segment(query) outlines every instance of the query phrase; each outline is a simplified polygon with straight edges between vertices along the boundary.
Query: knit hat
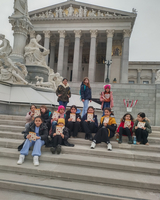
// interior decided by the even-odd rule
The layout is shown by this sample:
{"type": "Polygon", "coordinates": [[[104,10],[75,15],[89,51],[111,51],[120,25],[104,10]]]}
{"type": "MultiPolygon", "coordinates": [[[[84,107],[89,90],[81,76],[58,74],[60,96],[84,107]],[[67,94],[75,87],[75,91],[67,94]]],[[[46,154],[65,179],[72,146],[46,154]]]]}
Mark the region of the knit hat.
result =
{"type": "Polygon", "coordinates": [[[108,85],[104,85],[104,90],[108,89],[107,88],[111,89],[111,84],[106,84],[108,85]]]}
{"type": "Polygon", "coordinates": [[[59,118],[58,120],[58,124],[61,123],[63,123],[65,126],[65,122],[64,118],[59,118]]]}
{"type": "Polygon", "coordinates": [[[64,109],[65,112],[65,107],[62,105],[61,104],[58,108],[58,112],[61,110],[59,109],[64,109]]]}

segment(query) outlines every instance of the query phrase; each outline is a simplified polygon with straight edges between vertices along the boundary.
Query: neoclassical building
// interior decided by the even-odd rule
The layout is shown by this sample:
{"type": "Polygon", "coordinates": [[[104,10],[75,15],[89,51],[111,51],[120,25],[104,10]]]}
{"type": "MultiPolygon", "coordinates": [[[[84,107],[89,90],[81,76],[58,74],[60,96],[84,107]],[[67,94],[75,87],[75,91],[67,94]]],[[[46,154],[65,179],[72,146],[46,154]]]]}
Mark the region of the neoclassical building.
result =
{"type": "MultiPolygon", "coordinates": [[[[69,0],[58,4],[33,11],[29,13],[34,30],[30,32],[30,39],[39,34],[43,37],[41,43],[45,48],[50,49],[50,55],[46,57],[46,61],[51,68],[56,72],[59,72],[63,77],[67,77],[71,82],[78,82],[82,80],[82,78],[88,76],[91,82],[104,82],[108,76],[110,82],[116,81],[118,83],[139,83],[143,83],[143,78],[141,82],[141,71],[147,68],[142,69],[134,63],[129,66],[129,43],[131,34],[134,27],[135,20],[137,15],[135,9],[130,12],[126,12],[84,3],[73,0],[69,0]],[[106,61],[112,61],[112,65],[107,66],[106,61]]],[[[150,78],[148,83],[154,83],[156,70],[160,67],[160,63],[154,67],[154,70],[148,68],[150,75],[145,76],[150,78]]]]}

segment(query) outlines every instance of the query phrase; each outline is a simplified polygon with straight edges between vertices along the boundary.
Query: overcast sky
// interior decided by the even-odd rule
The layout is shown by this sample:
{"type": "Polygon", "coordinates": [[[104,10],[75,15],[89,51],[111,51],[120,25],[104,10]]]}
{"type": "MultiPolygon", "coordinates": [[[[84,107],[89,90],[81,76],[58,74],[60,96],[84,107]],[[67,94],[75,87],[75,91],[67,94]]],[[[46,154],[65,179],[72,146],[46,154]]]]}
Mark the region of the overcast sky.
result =
{"type": "MultiPolygon", "coordinates": [[[[130,41],[130,54],[129,61],[160,61],[160,4],[160,0],[79,0],[79,1],[91,4],[93,4],[110,8],[119,9],[117,10],[127,11],[131,12],[133,7],[137,9],[138,13],[132,33],[130,41]]],[[[0,33],[5,34],[7,39],[9,39],[13,46],[13,33],[11,29],[11,26],[8,21],[8,17],[13,13],[13,6],[14,0],[0,0],[0,10],[1,8],[0,17],[0,33]]],[[[29,11],[30,11],[56,4],[65,1],[63,0],[28,0],[29,11]]]]}

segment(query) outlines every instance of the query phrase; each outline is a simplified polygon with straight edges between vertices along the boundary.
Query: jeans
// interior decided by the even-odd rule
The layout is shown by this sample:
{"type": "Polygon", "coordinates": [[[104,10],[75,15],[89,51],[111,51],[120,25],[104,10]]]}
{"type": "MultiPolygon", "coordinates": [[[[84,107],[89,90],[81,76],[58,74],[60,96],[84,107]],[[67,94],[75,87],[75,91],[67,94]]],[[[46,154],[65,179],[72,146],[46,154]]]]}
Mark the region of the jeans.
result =
{"type": "Polygon", "coordinates": [[[59,105],[63,105],[65,108],[66,110],[66,107],[68,103],[69,102],[59,101],[59,105]]]}
{"type": "Polygon", "coordinates": [[[109,109],[110,107],[110,102],[104,102],[103,107],[103,116],[104,114],[104,108],[108,107],[109,109]]]}
{"type": "Polygon", "coordinates": [[[89,100],[84,100],[83,104],[84,104],[83,110],[82,113],[82,118],[87,112],[89,102],[89,100]]]}
{"type": "Polygon", "coordinates": [[[20,152],[21,155],[26,155],[24,156],[28,155],[29,149],[31,146],[35,146],[33,147],[32,156],[41,156],[41,148],[45,143],[43,140],[39,139],[35,141],[31,141],[30,143],[29,139],[26,139],[25,143],[24,143],[23,147],[20,152]]]}

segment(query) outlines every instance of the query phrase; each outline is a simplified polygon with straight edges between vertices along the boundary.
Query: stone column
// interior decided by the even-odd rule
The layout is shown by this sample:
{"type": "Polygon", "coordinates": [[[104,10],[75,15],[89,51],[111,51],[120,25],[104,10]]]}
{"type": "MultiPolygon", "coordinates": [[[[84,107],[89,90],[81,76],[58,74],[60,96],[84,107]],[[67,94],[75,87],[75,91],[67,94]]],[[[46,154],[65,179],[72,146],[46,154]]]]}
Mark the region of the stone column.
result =
{"type": "MultiPolygon", "coordinates": [[[[44,46],[48,51],[49,47],[50,35],[50,31],[48,30],[44,31],[43,32],[45,37],[44,42],[44,46]]],[[[45,56],[45,58],[47,66],[48,66],[48,56],[49,55],[45,56]]]]}
{"type": "Polygon", "coordinates": [[[91,35],[91,39],[90,48],[90,53],[89,64],[88,77],[90,81],[91,82],[95,82],[95,78],[96,64],[96,39],[98,32],[98,30],[92,30],[90,31],[91,35]]]}
{"type": "Polygon", "coordinates": [[[63,77],[67,77],[67,72],[68,64],[68,60],[69,46],[69,40],[67,40],[65,41],[64,54],[64,58],[63,71],[63,75],[62,73],[63,77]]]}
{"type": "Polygon", "coordinates": [[[79,62],[80,46],[81,30],[76,30],[74,31],[75,35],[75,40],[74,51],[73,66],[73,75],[72,82],[77,82],[78,80],[78,74],[79,62]]]}
{"type": "MultiPolygon", "coordinates": [[[[110,61],[112,57],[112,46],[113,40],[114,30],[106,30],[107,36],[106,51],[106,60],[109,60],[110,61]]],[[[104,80],[104,83],[107,77],[107,65],[105,65],[105,69],[104,80]]],[[[110,67],[109,69],[109,75],[108,76],[110,81],[110,67]]]]}
{"type": "Polygon", "coordinates": [[[64,56],[64,49],[65,35],[66,32],[63,30],[59,31],[58,31],[60,39],[59,37],[59,44],[58,57],[57,72],[60,73],[61,76],[63,74],[63,70],[64,56]]]}
{"type": "Polygon", "coordinates": [[[152,84],[155,84],[156,72],[156,70],[154,69],[152,69],[152,84]]]}
{"type": "Polygon", "coordinates": [[[140,84],[141,83],[140,78],[142,69],[141,71],[141,69],[137,69],[137,83],[140,84]]]}
{"type": "Polygon", "coordinates": [[[55,51],[56,41],[55,40],[51,40],[51,46],[50,59],[50,68],[54,70],[55,58],[55,51]]]}
{"type": "Polygon", "coordinates": [[[84,43],[83,39],[80,43],[80,48],[79,61],[78,73],[79,77],[78,75],[78,81],[82,81],[83,77],[82,76],[82,61],[83,47],[83,41],[84,43]]]}
{"type": "Polygon", "coordinates": [[[36,37],[36,34],[34,30],[30,30],[32,31],[29,31],[30,36],[30,40],[36,37]]]}
{"type": "Polygon", "coordinates": [[[131,31],[132,30],[123,30],[124,36],[123,49],[122,56],[122,60],[121,64],[122,62],[121,71],[121,76],[120,83],[128,83],[128,70],[129,54],[129,42],[131,31]]]}

